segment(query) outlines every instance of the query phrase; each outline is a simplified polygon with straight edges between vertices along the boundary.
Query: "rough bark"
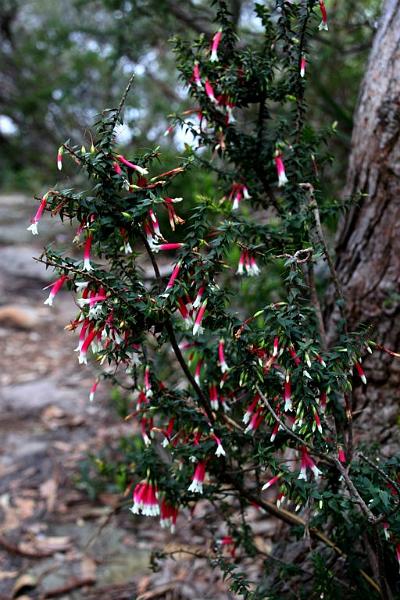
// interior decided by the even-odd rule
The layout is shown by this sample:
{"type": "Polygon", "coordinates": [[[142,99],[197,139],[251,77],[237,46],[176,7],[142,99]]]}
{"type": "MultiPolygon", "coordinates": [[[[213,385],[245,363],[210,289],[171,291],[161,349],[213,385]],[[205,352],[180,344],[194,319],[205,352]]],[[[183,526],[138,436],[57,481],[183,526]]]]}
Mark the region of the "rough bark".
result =
{"type": "MultiPolygon", "coordinates": [[[[345,293],[350,327],[354,329],[365,322],[374,325],[375,334],[371,337],[393,350],[400,351],[400,126],[400,0],[385,0],[382,16],[375,38],[365,78],[361,88],[352,139],[352,146],[345,195],[364,194],[357,205],[353,207],[340,230],[337,241],[337,272],[345,293]]],[[[399,432],[400,360],[377,352],[365,362],[369,383],[365,389],[355,389],[356,432],[359,438],[379,442],[385,455],[398,451],[399,432]]]]}

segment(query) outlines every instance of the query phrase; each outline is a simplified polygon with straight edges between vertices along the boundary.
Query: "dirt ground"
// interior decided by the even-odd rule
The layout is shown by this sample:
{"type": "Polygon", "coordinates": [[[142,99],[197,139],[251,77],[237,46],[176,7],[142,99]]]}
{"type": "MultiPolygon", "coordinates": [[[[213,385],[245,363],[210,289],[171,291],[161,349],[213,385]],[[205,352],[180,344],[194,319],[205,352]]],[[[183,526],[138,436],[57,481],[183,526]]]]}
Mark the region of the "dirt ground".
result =
{"type": "MultiPolygon", "coordinates": [[[[42,289],[53,276],[31,258],[40,254],[43,244],[54,238],[60,243],[67,243],[71,233],[45,218],[38,238],[25,231],[32,211],[32,200],[18,195],[0,196],[0,474],[0,598],[39,599],[45,598],[110,600],[166,598],[224,600],[235,597],[227,592],[219,574],[211,571],[204,560],[176,550],[183,547],[190,552],[206,552],[210,545],[202,519],[180,517],[177,535],[160,530],[157,520],[133,516],[125,507],[121,508],[120,497],[107,493],[92,501],[75,483],[79,464],[87,455],[115,442],[122,433],[129,433],[130,425],[124,422],[110,409],[109,390],[100,388],[93,403],[89,402],[88,394],[95,377],[94,367],[79,366],[74,350],[76,337],[63,329],[76,312],[68,293],[61,293],[52,308],[42,304],[47,295],[42,289]],[[151,551],[156,548],[174,552],[157,573],[151,573],[148,565],[151,551]]],[[[261,541],[269,522],[260,520],[258,531],[261,541]]]]}

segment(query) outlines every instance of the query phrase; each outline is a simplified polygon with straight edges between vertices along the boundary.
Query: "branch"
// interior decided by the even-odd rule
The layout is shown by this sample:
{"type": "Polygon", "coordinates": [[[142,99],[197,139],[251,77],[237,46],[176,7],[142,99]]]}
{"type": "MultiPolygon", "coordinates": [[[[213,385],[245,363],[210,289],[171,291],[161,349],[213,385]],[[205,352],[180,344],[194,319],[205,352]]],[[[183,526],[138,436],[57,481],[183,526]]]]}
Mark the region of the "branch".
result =
{"type": "MultiPolygon", "coordinates": [[[[209,401],[195,380],[184,358],[177,342],[174,330],[171,321],[167,318],[165,322],[165,326],[173,349],[176,357],[186,377],[198,396],[199,401],[211,423],[214,423],[214,416],[209,401]]],[[[153,267],[157,280],[161,282],[161,275],[153,252],[145,236],[141,233],[141,237],[153,267]]]]}

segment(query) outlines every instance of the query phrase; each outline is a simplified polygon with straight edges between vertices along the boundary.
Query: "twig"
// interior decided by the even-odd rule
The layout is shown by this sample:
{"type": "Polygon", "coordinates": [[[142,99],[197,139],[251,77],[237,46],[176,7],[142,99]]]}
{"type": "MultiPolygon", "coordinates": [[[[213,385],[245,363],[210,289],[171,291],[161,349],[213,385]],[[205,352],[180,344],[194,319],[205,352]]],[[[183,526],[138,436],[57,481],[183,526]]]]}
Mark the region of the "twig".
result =
{"type": "Polygon", "coordinates": [[[351,495],[360,507],[362,511],[368,520],[371,524],[375,524],[376,517],[369,508],[363,499],[349,476],[347,471],[340,462],[338,458],[333,458],[334,462],[338,470],[342,476],[351,495]]]}
{"type": "MultiPolygon", "coordinates": [[[[173,349],[176,357],[186,377],[198,396],[199,401],[211,423],[214,423],[214,418],[208,398],[204,394],[200,387],[195,380],[184,358],[177,342],[174,330],[171,321],[167,318],[165,321],[165,326],[173,349]]],[[[156,259],[146,238],[142,233],[141,237],[153,267],[157,280],[161,282],[161,276],[156,259]]]]}
{"type": "Polygon", "coordinates": [[[265,396],[261,391],[258,385],[255,385],[256,389],[266,407],[275,419],[279,424],[288,434],[291,437],[303,446],[304,446],[312,453],[327,462],[333,464],[334,460],[328,456],[321,453],[314,449],[314,447],[309,444],[292,431],[282,420],[277,414],[270,404],[268,400],[265,396]]]}
{"type": "Polygon", "coordinates": [[[59,596],[63,596],[69,592],[83,587],[95,585],[96,579],[87,577],[82,579],[71,579],[66,585],[62,586],[45,591],[42,597],[46,599],[49,598],[54,598],[59,596]]]}
{"type": "Polygon", "coordinates": [[[37,552],[26,550],[21,549],[18,545],[15,545],[4,537],[5,536],[0,536],[0,545],[9,553],[27,558],[34,559],[38,559],[47,558],[53,556],[56,550],[52,551],[42,552],[39,551],[37,552]]]}
{"type": "Polygon", "coordinates": [[[134,72],[130,78],[123,94],[121,98],[120,102],[113,119],[113,126],[112,128],[114,129],[117,123],[121,113],[123,107],[126,101],[129,92],[133,83],[135,76],[134,72]]]}

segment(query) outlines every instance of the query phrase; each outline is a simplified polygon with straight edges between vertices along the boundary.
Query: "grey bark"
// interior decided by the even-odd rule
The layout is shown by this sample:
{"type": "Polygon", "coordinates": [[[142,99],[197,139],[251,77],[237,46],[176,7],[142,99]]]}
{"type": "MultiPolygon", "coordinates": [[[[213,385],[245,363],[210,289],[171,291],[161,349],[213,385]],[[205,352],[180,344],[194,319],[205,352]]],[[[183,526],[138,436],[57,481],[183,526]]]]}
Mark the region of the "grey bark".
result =
{"type": "MultiPolygon", "coordinates": [[[[385,0],[381,20],[374,41],[366,74],[361,89],[355,119],[345,195],[364,194],[358,204],[352,208],[340,230],[337,240],[337,271],[344,290],[351,330],[367,322],[374,326],[373,339],[395,351],[400,351],[400,60],[400,0],[385,0]]],[[[355,391],[355,435],[360,439],[379,442],[384,454],[392,454],[399,450],[399,436],[400,360],[376,351],[365,363],[369,384],[365,389],[358,387],[355,391]]]]}

